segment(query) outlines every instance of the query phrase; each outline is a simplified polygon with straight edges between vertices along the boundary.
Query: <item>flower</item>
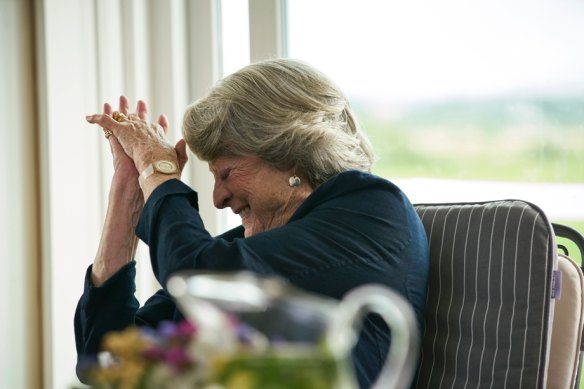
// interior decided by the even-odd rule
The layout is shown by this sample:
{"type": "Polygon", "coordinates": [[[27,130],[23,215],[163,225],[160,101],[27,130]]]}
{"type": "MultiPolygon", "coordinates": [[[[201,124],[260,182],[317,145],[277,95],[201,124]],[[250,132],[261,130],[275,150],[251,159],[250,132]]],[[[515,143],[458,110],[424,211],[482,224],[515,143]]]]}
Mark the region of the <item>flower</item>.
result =
{"type": "Polygon", "coordinates": [[[99,366],[93,368],[89,376],[96,388],[113,389],[144,389],[152,386],[153,382],[163,379],[167,381],[172,377],[178,377],[190,375],[197,370],[197,362],[190,354],[188,350],[190,345],[196,338],[197,328],[187,320],[178,323],[170,322],[162,322],[156,330],[149,328],[129,327],[122,331],[109,333],[104,337],[103,350],[99,358],[99,366]]]}
{"type": "Polygon", "coordinates": [[[121,331],[108,333],[104,338],[103,351],[99,356],[99,364],[90,369],[89,376],[95,389],[252,389],[268,387],[282,389],[327,388],[336,387],[335,382],[339,375],[338,368],[345,366],[320,345],[294,344],[279,341],[272,343],[255,329],[230,317],[229,323],[231,334],[224,334],[226,339],[232,337],[236,343],[233,348],[217,348],[201,339],[199,329],[189,321],[173,322],[162,322],[156,329],[131,326],[121,331]]]}

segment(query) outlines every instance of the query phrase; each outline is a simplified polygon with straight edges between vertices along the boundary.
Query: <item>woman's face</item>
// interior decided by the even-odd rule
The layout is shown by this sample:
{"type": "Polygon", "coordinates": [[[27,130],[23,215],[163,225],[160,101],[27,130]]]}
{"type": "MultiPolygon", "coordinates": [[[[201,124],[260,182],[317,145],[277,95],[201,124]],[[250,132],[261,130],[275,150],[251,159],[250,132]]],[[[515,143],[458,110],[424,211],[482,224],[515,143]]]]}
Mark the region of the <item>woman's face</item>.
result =
{"type": "Polygon", "coordinates": [[[246,237],[284,225],[301,203],[311,192],[309,186],[303,183],[298,187],[289,187],[289,177],[294,174],[293,170],[287,171],[280,171],[270,166],[257,157],[221,157],[209,163],[209,167],[214,176],[215,182],[213,194],[213,200],[216,207],[220,209],[230,207],[233,212],[241,216],[246,237]]]}

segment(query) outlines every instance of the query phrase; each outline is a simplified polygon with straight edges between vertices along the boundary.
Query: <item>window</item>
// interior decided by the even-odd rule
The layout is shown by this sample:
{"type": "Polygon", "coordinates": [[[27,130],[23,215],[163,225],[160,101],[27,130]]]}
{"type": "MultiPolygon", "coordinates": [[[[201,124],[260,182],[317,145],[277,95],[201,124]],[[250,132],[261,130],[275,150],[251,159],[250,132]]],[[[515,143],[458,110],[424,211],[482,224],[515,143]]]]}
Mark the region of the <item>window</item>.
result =
{"type": "Polygon", "coordinates": [[[345,91],[372,141],[378,157],[374,172],[397,182],[414,202],[448,202],[519,198],[538,204],[553,221],[565,223],[584,232],[584,75],[579,66],[584,62],[584,24],[584,5],[578,2],[545,0],[528,3],[516,0],[506,2],[445,0],[438,2],[411,1],[405,2],[309,0],[288,1],[288,56],[308,61],[327,74],[345,91]]]}

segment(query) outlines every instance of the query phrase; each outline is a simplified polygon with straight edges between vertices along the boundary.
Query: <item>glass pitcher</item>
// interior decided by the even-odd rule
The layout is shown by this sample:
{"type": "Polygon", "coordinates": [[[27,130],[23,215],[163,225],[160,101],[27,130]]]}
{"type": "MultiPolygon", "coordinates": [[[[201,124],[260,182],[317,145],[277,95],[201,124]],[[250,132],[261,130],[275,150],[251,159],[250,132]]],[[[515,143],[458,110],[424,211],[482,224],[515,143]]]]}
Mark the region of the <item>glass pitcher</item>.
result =
{"type": "Polygon", "coordinates": [[[353,289],[341,301],[300,290],[279,278],[262,276],[249,272],[219,273],[181,272],[172,276],[166,287],[185,316],[197,326],[199,349],[208,350],[197,357],[207,359],[208,380],[212,389],[265,389],[269,388],[288,389],[358,389],[350,357],[351,351],[358,338],[358,333],[366,313],[377,313],[387,324],[391,332],[391,343],[385,365],[372,388],[378,389],[409,388],[416,369],[419,350],[419,338],[413,309],[402,296],[381,285],[366,285],[353,289]]]}

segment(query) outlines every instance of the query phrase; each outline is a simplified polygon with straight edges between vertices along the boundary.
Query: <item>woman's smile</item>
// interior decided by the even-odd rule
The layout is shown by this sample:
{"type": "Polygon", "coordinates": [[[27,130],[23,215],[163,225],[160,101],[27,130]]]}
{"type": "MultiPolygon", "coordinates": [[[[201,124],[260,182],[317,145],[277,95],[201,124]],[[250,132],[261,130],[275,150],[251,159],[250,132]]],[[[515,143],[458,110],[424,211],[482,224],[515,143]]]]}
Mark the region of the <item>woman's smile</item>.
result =
{"type": "Polygon", "coordinates": [[[245,206],[247,207],[243,207],[239,212],[237,212],[239,216],[240,216],[242,221],[242,226],[243,224],[244,228],[248,228],[246,227],[249,223],[248,224],[250,216],[251,218],[250,208],[249,206],[245,206]]]}
{"type": "Polygon", "coordinates": [[[214,203],[217,208],[231,207],[232,211],[241,217],[246,237],[284,225],[305,198],[310,194],[311,190],[307,185],[293,188],[289,184],[289,178],[293,173],[293,168],[288,171],[281,171],[269,165],[257,157],[245,156],[247,157],[221,157],[209,163],[209,167],[215,178],[213,197],[214,203]]]}

